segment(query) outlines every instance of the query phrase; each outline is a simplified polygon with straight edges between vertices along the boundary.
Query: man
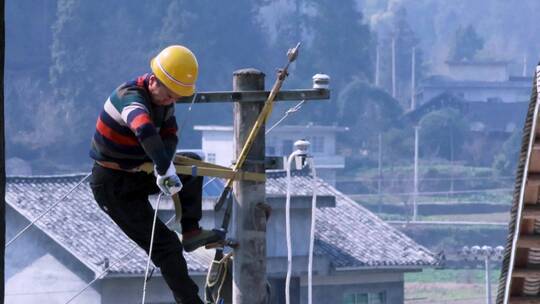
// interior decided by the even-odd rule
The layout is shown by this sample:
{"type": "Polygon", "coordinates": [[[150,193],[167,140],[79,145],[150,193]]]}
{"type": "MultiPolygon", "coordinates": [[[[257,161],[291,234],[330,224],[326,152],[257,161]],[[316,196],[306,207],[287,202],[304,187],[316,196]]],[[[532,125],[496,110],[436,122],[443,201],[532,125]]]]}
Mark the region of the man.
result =
{"type": "MultiPolygon", "coordinates": [[[[135,80],[123,84],[115,90],[105,103],[104,108],[98,118],[90,152],[90,156],[95,160],[92,175],[91,187],[97,203],[126,234],[148,253],[149,252],[154,212],[148,200],[148,195],[157,193],[161,190],[165,195],[172,195],[182,189],[178,194],[182,203],[182,217],[181,221],[184,249],[189,252],[199,247],[219,239],[218,232],[203,230],[197,225],[201,217],[202,177],[177,176],[172,160],[177,146],[177,126],[174,114],[174,102],[181,97],[194,95],[198,72],[198,63],[193,53],[183,46],[173,45],[164,49],[151,62],[151,73],[139,77],[135,80]],[[154,163],[154,175],[142,172],[138,169],[141,164],[149,161],[154,163]]],[[[203,303],[197,294],[198,288],[188,275],[187,265],[182,253],[182,244],[176,234],[158,219],[156,224],[152,256],[153,263],[159,267],[166,282],[171,289],[177,302],[185,304],[196,303],[203,303]]],[[[189,154],[188,157],[199,158],[193,154],[189,154]]]]}

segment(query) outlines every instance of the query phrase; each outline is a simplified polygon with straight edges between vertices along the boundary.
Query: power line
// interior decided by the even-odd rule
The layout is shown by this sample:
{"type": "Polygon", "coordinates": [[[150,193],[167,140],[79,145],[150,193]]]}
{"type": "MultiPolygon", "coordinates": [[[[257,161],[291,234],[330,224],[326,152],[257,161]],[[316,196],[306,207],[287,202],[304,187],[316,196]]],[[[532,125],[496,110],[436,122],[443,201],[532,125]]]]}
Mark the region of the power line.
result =
{"type": "Polygon", "coordinates": [[[5,249],[6,248],[22,235],[32,226],[39,220],[44,216],[47,214],[60,203],[70,194],[78,187],[89,177],[91,176],[91,173],[89,173],[74,186],[65,194],[59,199],[54,203],[45,211],[38,216],[31,222],[26,226],[5,245],[5,249]]]}
{"type": "MultiPolygon", "coordinates": [[[[515,180],[515,177],[507,176],[509,177],[471,177],[453,178],[449,177],[433,178],[419,178],[418,180],[419,182],[424,181],[484,181],[482,180],[491,181],[508,180],[512,181],[515,180]]],[[[414,180],[411,178],[383,178],[385,177],[379,178],[378,176],[371,178],[367,177],[363,177],[357,178],[353,177],[347,178],[348,177],[337,178],[335,182],[356,182],[354,181],[376,182],[380,180],[389,182],[410,181],[414,180]]]]}
{"type": "MultiPolygon", "coordinates": [[[[107,267],[83,288],[80,290],[66,302],[64,303],[66,304],[70,303],[87,289],[95,282],[103,277],[109,270],[111,268],[114,266],[121,265],[129,261],[130,260],[123,260],[126,258],[133,252],[140,247],[137,246],[139,245],[134,245],[129,251],[122,256],[115,262],[111,264],[107,267]]],[[[167,225],[175,219],[175,214],[164,224],[167,225]]]]}
{"type": "Polygon", "coordinates": [[[504,188],[497,188],[493,189],[471,190],[450,191],[446,191],[422,192],[415,193],[411,192],[405,192],[400,193],[398,192],[386,193],[360,194],[345,194],[352,198],[368,197],[387,196],[410,196],[414,195],[421,196],[442,195],[457,194],[466,194],[479,193],[502,192],[512,192],[514,189],[504,188]]]}
{"type": "Polygon", "coordinates": [[[265,133],[265,135],[269,133],[276,127],[286,118],[287,118],[289,114],[296,112],[300,109],[305,102],[307,100],[303,100],[291,108],[290,108],[285,112],[284,116],[268,129],[265,133]]]}

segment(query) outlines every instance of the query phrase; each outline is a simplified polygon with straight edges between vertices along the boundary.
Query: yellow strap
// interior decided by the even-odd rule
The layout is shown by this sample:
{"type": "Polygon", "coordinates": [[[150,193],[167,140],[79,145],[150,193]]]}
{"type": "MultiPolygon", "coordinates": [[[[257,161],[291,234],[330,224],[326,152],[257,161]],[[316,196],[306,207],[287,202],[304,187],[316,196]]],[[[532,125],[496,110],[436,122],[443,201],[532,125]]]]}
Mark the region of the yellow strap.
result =
{"type": "MultiPolygon", "coordinates": [[[[175,159],[174,163],[177,173],[185,175],[192,175],[193,171],[195,171],[197,176],[208,176],[226,179],[246,180],[260,182],[266,181],[266,175],[263,173],[257,173],[240,171],[236,173],[230,168],[192,159],[186,157],[186,158],[175,159]]],[[[153,163],[145,163],[139,167],[139,169],[149,174],[153,172],[154,168],[153,163]]]]}
{"type": "Polygon", "coordinates": [[[182,206],[181,201],[179,197],[178,193],[177,193],[172,196],[172,198],[174,203],[175,213],[175,222],[179,224],[180,224],[182,217],[182,206]]]}

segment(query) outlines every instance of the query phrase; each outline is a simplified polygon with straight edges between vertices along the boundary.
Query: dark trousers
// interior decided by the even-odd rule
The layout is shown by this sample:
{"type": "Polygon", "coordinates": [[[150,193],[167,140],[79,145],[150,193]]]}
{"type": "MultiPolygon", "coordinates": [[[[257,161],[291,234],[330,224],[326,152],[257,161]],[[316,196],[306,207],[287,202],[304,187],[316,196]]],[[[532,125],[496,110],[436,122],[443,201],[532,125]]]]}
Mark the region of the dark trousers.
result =
{"type": "MultiPolygon", "coordinates": [[[[158,193],[159,189],[156,184],[154,175],[141,172],[133,173],[105,168],[96,164],[93,168],[91,186],[95,199],[99,205],[122,230],[130,238],[148,253],[150,245],[154,211],[148,200],[148,195],[158,193]]],[[[176,300],[183,304],[203,303],[198,296],[198,287],[188,275],[187,265],[183,255],[183,248],[176,233],[172,231],[158,218],[156,223],[154,241],[152,253],[152,261],[160,269],[164,279],[172,291],[176,300]]],[[[201,218],[202,184],[204,178],[179,175],[184,186],[179,194],[182,205],[183,216],[181,223],[183,232],[198,227],[198,223],[201,218]]]]}

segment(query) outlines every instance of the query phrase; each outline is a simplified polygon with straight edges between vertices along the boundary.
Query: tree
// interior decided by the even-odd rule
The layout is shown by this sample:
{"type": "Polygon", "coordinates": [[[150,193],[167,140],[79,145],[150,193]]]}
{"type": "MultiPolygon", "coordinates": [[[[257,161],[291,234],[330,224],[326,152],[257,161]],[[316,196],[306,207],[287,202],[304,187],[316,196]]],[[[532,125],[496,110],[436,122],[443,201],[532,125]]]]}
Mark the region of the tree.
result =
{"type": "Polygon", "coordinates": [[[478,35],[475,29],[472,25],[468,25],[468,26],[464,28],[460,27],[456,30],[454,41],[451,52],[450,59],[456,61],[469,61],[473,60],[478,52],[483,48],[484,44],[483,38],[478,35]]]}
{"type": "Polygon", "coordinates": [[[462,117],[459,111],[449,108],[432,112],[424,116],[420,121],[420,132],[419,132],[421,147],[421,153],[433,157],[441,157],[450,160],[454,160],[459,154],[465,140],[465,135],[468,129],[468,124],[462,117]]]}
{"type": "Polygon", "coordinates": [[[310,77],[314,71],[328,73],[332,78],[332,87],[338,91],[355,78],[364,79],[372,79],[373,71],[372,59],[373,59],[372,49],[374,45],[369,28],[363,21],[363,14],[356,9],[356,3],[351,0],[341,1],[338,6],[333,0],[318,0],[311,3],[311,8],[316,13],[304,16],[307,34],[313,41],[307,43],[304,52],[307,58],[303,58],[302,66],[308,71],[305,76],[310,77]]]}
{"type": "Polygon", "coordinates": [[[508,139],[504,143],[501,148],[501,152],[496,155],[494,159],[492,167],[495,169],[498,174],[503,175],[512,175],[515,173],[518,160],[519,160],[519,155],[522,137],[522,133],[520,129],[516,129],[508,139]]]}
{"type": "MultiPolygon", "coordinates": [[[[378,138],[379,134],[384,133],[391,129],[401,126],[400,121],[400,117],[403,112],[397,101],[384,91],[365,82],[359,79],[355,79],[350,83],[339,93],[337,107],[334,103],[334,111],[337,115],[331,119],[340,123],[340,125],[348,127],[349,131],[342,134],[340,139],[353,151],[363,150],[368,152],[371,156],[376,157],[378,146],[378,138]]],[[[327,111],[326,116],[333,116],[331,111],[327,111]]]]}

